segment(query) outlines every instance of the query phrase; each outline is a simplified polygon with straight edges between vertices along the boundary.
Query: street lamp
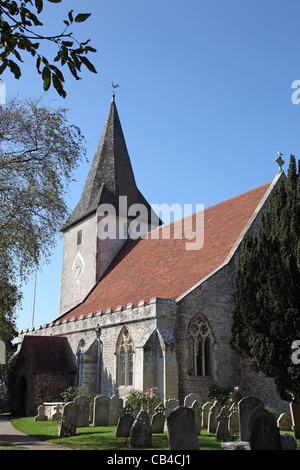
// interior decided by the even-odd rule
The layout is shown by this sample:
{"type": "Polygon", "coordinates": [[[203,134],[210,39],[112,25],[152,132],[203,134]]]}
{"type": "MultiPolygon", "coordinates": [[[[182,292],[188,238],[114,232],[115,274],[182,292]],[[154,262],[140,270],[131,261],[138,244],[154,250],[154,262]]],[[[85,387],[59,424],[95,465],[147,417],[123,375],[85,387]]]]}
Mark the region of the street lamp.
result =
{"type": "Polygon", "coordinates": [[[100,392],[100,367],[101,349],[101,342],[100,338],[101,334],[101,329],[99,326],[99,324],[97,324],[96,328],[95,326],[95,331],[98,344],[97,347],[97,376],[96,393],[99,394],[100,392]]]}

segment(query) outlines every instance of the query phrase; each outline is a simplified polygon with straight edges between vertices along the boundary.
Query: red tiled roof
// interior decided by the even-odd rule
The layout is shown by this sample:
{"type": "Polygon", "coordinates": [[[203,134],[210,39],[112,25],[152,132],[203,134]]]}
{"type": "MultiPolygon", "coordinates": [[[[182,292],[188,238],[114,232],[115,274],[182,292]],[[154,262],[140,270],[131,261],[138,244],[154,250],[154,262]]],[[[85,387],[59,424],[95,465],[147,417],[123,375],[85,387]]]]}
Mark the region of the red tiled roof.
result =
{"type": "MultiPolygon", "coordinates": [[[[155,239],[131,240],[127,242],[117,255],[104,276],[87,297],[84,302],[62,316],[60,319],[77,317],[109,308],[115,310],[117,306],[122,305],[125,309],[127,304],[131,302],[136,306],[141,299],[147,302],[154,297],[176,299],[224,263],[230,251],[235,244],[250,218],[262,199],[270,185],[269,183],[218,204],[204,210],[204,246],[199,250],[186,250],[186,239],[155,239]]],[[[183,220],[172,223],[170,229],[177,231],[183,220]]],[[[161,234],[162,226],[149,234],[157,231],[161,234]]],[[[195,214],[192,221],[195,222],[195,214]]]]}
{"type": "Polygon", "coordinates": [[[72,372],[76,371],[76,366],[74,363],[70,346],[66,337],[48,336],[41,336],[25,335],[22,347],[26,347],[30,360],[32,372],[72,372]]]}

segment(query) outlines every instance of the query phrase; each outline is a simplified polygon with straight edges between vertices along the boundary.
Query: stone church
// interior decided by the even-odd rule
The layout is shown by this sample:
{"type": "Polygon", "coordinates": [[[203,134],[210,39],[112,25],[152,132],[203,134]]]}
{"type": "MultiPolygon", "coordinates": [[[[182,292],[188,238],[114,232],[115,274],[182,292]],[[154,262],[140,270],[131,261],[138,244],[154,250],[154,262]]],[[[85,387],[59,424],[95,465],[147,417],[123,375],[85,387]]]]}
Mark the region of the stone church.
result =
{"type": "Polygon", "coordinates": [[[235,354],[230,347],[232,313],[234,306],[235,283],[241,241],[247,232],[256,233],[260,223],[261,214],[267,209],[270,192],[285,175],[280,167],[273,181],[165,226],[137,187],[115,101],[113,96],[102,134],[79,202],[62,228],[64,239],[60,315],[35,329],[20,332],[17,352],[14,358],[11,391],[14,414],[32,415],[43,401],[55,401],[66,387],[84,385],[91,393],[124,396],[133,388],[143,390],[157,385],[161,400],[176,398],[182,403],[185,396],[192,392],[199,393],[205,402],[209,386],[216,382],[223,386],[239,386],[242,394],[259,396],[265,403],[275,408],[282,405],[276,393],[273,381],[260,374],[250,373],[247,362],[235,354]],[[201,231],[200,244],[194,248],[191,238],[182,228],[187,225],[196,238],[201,231]]]}

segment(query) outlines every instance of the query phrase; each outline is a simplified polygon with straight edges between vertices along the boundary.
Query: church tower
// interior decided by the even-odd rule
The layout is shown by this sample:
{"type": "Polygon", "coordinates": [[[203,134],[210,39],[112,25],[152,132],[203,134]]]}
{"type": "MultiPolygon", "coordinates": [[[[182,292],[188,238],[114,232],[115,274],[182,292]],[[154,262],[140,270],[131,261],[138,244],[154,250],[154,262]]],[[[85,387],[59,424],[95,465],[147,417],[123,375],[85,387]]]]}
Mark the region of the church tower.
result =
{"type": "Polygon", "coordinates": [[[129,237],[137,238],[136,234],[142,237],[149,231],[157,227],[161,222],[137,187],[119,117],[115,101],[115,96],[113,95],[109,110],[102,134],[86,180],[80,200],[61,230],[64,234],[64,243],[60,314],[64,313],[81,303],[95,285],[99,281],[118,252],[129,237]],[[130,233],[131,222],[136,229],[133,237],[130,233]]]}

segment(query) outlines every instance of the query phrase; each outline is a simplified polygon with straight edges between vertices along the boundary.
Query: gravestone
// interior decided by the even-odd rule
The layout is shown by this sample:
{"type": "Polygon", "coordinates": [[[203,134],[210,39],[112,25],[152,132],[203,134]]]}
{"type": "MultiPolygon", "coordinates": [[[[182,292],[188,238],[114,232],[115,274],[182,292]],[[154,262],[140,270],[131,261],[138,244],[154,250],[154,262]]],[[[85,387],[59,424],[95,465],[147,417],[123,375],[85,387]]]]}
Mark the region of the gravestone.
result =
{"type": "Polygon", "coordinates": [[[133,414],[134,410],[130,404],[127,404],[123,409],[121,413],[121,415],[118,420],[116,432],[116,437],[124,437],[126,438],[130,436],[130,430],[134,422],[134,418],[133,414]]]}
{"type": "Polygon", "coordinates": [[[117,425],[119,417],[120,417],[122,412],[123,406],[123,399],[115,395],[110,398],[109,411],[109,425],[112,426],[117,425]]]}
{"type": "Polygon", "coordinates": [[[59,429],[58,434],[61,437],[66,437],[73,436],[76,434],[76,430],[78,415],[78,407],[75,402],[69,402],[64,406],[61,421],[59,425],[59,429]]]}
{"type": "Polygon", "coordinates": [[[253,450],[282,450],[280,436],[280,432],[276,420],[273,415],[263,408],[257,406],[251,413],[249,417],[248,426],[248,430],[250,449],[253,450]]]}
{"type": "Polygon", "coordinates": [[[242,399],[238,402],[239,425],[240,440],[248,442],[249,441],[248,426],[248,422],[250,415],[254,408],[258,407],[263,408],[264,406],[263,402],[259,398],[249,396],[242,399]]]}
{"type": "Polygon", "coordinates": [[[169,446],[169,450],[199,450],[198,440],[198,436],[196,424],[195,414],[193,409],[182,406],[178,406],[171,412],[167,418],[167,430],[169,446]]]}
{"type": "Polygon", "coordinates": [[[209,433],[213,433],[213,435],[216,431],[217,423],[216,418],[220,412],[221,410],[221,405],[220,405],[217,400],[211,407],[208,414],[208,419],[207,432],[209,433]]]}
{"type": "Polygon", "coordinates": [[[151,447],[152,435],[152,430],[147,412],[142,409],[138,414],[131,428],[130,433],[130,445],[133,447],[151,447]]]}
{"type": "Polygon", "coordinates": [[[239,432],[239,428],[238,409],[237,404],[233,403],[230,408],[229,411],[229,431],[230,433],[234,433],[239,432]]]}
{"type": "Polygon", "coordinates": [[[292,419],[293,428],[294,432],[294,436],[296,439],[300,439],[300,403],[290,403],[290,408],[292,419]]]}
{"type": "Polygon", "coordinates": [[[54,421],[60,421],[62,417],[62,413],[60,411],[62,407],[62,405],[61,404],[57,404],[54,409],[55,411],[55,412],[52,416],[51,420],[54,421]]]}
{"type": "Polygon", "coordinates": [[[209,411],[211,407],[214,404],[211,402],[206,402],[202,407],[202,418],[201,427],[207,428],[208,424],[208,417],[209,411]]]}
{"type": "Polygon", "coordinates": [[[107,396],[101,395],[97,395],[94,399],[93,421],[93,426],[108,426],[109,424],[109,412],[110,398],[107,396]]]}
{"type": "Polygon", "coordinates": [[[281,433],[280,436],[281,446],[282,450],[297,450],[297,443],[293,436],[287,433],[281,433]]]}
{"type": "Polygon", "coordinates": [[[190,407],[190,408],[194,410],[196,423],[197,432],[198,436],[201,432],[201,408],[198,403],[196,399],[190,407]]]}
{"type": "Polygon", "coordinates": [[[230,436],[229,429],[229,409],[227,406],[223,406],[219,414],[216,418],[217,422],[217,426],[215,435],[217,441],[221,440],[224,441],[228,440],[230,436]]]}
{"type": "Polygon", "coordinates": [[[166,409],[165,414],[166,418],[167,418],[171,411],[175,409],[175,408],[179,406],[179,401],[180,400],[171,398],[167,400],[166,399],[165,407],[166,409]]]}
{"type": "Polygon", "coordinates": [[[282,431],[292,431],[292,421],[290,417],[290,416],[285,413],[281,413],[277,420],[277,424],[281,432],[282,431]]]}
{"type": "Polygon", "coordinates": [[[89,425],[89,408],[90,400],[88,397],[84,396],[79,396],[74,399],[74,401],[78,407],[78,416],[77,427],[88,427],[89,425]]]}
{"type": "Polygon", "coordinates": [[[202,401],[200,395],[199,395],[195,393],[191,393],[185,397],[184,402],[184,406],[186,407],[190,407],[193,405],[194,401],[197,401],[199,409],[202,407],[202,401]]]}
{"type": "Polygon", "coordinates": [[[35,416],[34,420],[37,421],[47,421],[48,419],[48,418],[45,414],[45,407],[44,405],[40,405],[38,408],[38,414],[39,415],[35,416]]]}
{"type": "Polygon", "coordinates": [[[152,417],[151,422],[152,433],[156,434],[157,433],[163,433],[164,431],[165,417],[165,410],[166,410],[162,403],[161,403],[155,408],[155,412],[152,417]]]}

